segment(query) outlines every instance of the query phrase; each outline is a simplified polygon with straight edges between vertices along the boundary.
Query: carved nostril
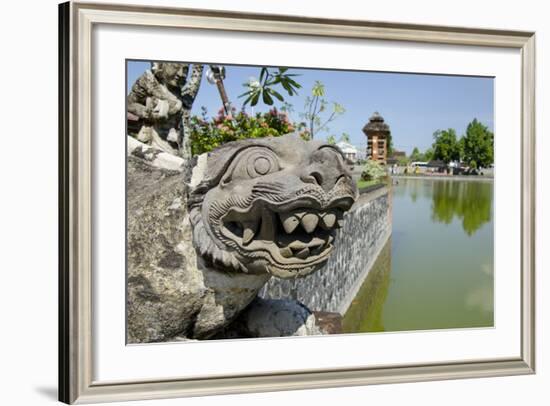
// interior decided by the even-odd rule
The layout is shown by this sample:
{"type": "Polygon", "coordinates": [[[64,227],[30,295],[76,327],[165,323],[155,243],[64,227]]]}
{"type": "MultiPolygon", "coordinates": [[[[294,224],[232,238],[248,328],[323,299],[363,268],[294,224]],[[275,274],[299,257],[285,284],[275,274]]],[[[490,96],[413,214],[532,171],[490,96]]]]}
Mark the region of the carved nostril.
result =
{"type": "Polygon", "coordinates": [[[336,185],[339,181],[343,179],[343,180],[347,180],[351,181],[351,177],[348,175],[343,174],[339,176],[338,177],[335,182],[336,185]]]}
{"type": "Polygon", "coordinates": [[[322,186],[323,182],[323,178],[322,175],[318,172],[313,172],[309,175],[314,178],[316,183],[320,186],[322,186]]]}
{"type": "Polygon", "coordinates": [[[307,175],[301,176],[301,180],[306,183],[314,183],[322,187],[323,179],[322,175],[318,172],[312,172],[307,175]]]}

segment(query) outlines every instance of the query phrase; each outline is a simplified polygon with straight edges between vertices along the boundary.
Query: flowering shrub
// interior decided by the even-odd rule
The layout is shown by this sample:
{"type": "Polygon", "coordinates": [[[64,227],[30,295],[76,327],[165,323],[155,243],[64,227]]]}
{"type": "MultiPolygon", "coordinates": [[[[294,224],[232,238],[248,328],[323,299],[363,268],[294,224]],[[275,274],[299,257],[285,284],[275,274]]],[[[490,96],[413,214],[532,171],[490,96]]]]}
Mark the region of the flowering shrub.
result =
{"type": "Polygon", "coordinates": [[[385,170],[379,162],[371,160],[368,160],[365,164],[362,171],[361,175],[361,179],[365,181],[377,180],[383,178],[386,174],[385,170]]]}
{"type": "MultiPolygon", "coordinates": [[[[296,125],[290,122],[287,112],[281,112],[274,108],[265,113],[258,113],[252,116],[243,111],[238,112],[234,109],[226,116],[222,108],[215,117],[208,121],[206,115],[206,109],[203,108],[203,112],[202,117],[194,116],[191,119],[191,146],[193,155],[198,155],[210,151],[224,143],[232,141],[250,138],[261,138],[271,136],[276,137],[302,129],[302,124],[296,125]]],[[[301,131],[300,134],[303,138],[308,139],[308,135],[307,131],[301,131]]]]}

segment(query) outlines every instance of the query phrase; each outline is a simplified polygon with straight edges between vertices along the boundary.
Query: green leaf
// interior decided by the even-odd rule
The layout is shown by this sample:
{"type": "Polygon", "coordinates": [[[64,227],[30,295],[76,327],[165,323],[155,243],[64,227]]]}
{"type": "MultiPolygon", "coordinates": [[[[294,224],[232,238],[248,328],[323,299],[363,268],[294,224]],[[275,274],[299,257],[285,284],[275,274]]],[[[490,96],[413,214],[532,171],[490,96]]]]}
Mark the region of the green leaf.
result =
{"type": "Polygon", "coordinates": [[[301,85],[295,81],[289,78],[287,78],[288,83],[297,88],[301,88],[301,85]]]}
{"type": "Polygon", "coordinates": [[[264,103],[268,105],[272,105],[273,104],[273,100],[271,96],[269,95],[268,91],[264,91],[262,94],[264,103]]]}
{"type": "Polygon", "coordinates": [[[259,100],[260,92],[256,92],[258,93],[254,94],[251,100],[251,106],[256,106],[259,100]]]}
{"type": "Polygon", "coordinates": [[[345,112],[345,108],[340,104],[338,103],[334,103],[333,106],[333,111],[338,114],[341,114],[345,112]]]}
{"type": "Polygon", "coordinates": [[[282,102],[283,100],[284,102],[284,99],[282,95],[276,91],[272,89],[269,89],[270,93],[275,97],[282,102]]]}
{"type": "Polygon", "coordinates": [[[312,92],[313,96],[320,97],[324,96],[325,94],[325,90],[324,86],[320,81],[316,81],[312,89],[312,92]]]}
{"type": "Polygon", "coordinates": [[[290,85],[286,82],[282,82],[281,84],[283,87],[287,92],[288,93],[292,96],[293,92],[293,91],[290,85]]]}
{"type": "Polygon", "coordinates": [[[261,70],[260,76],[259,79],[260,84],[266,75],[267,73],[267,68],[263,67],[261,70]]]}
{"type": "Polygon", "coordinates": [[[249,97],[247,97],[243,103],[243,106],[245,106],[249,103],[253,96],[254,95],[249,95],[249,97]]]}

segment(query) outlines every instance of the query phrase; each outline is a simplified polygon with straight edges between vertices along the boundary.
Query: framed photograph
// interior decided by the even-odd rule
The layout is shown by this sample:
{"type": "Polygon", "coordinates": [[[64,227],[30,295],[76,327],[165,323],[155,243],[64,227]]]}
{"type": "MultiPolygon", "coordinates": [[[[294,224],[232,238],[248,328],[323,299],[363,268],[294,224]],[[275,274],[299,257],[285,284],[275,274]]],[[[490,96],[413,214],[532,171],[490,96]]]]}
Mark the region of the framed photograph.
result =
{"type": "Polygon", "coordinates": [[[534,278],[535,222],[534,33],[216,11],[70,2],[59,5],[59,285],[59,399],[66,403],[98,402],[527,374],[535,373],[534,278]]]}

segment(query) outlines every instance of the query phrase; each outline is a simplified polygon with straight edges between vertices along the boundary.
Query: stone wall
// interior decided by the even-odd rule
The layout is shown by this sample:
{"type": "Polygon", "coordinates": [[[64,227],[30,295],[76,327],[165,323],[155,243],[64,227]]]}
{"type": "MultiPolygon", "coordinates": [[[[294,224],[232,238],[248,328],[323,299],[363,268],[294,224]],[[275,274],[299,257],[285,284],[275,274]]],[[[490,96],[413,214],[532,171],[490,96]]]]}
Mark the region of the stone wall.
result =
{"type": "Polygon", "coordinates": [[[292,280],[285,280],[272,278],[260,292],[260,296],[266,298],[288,298],[298,300],[314,311],[337,312],[343,315],[348,308],[379,254],[391,234],[391,192],[388,186],[362,193],[350,211],[346,213],[343,227],[337,232],[335,250],[324,268],[304,278],[292,280]]]}

